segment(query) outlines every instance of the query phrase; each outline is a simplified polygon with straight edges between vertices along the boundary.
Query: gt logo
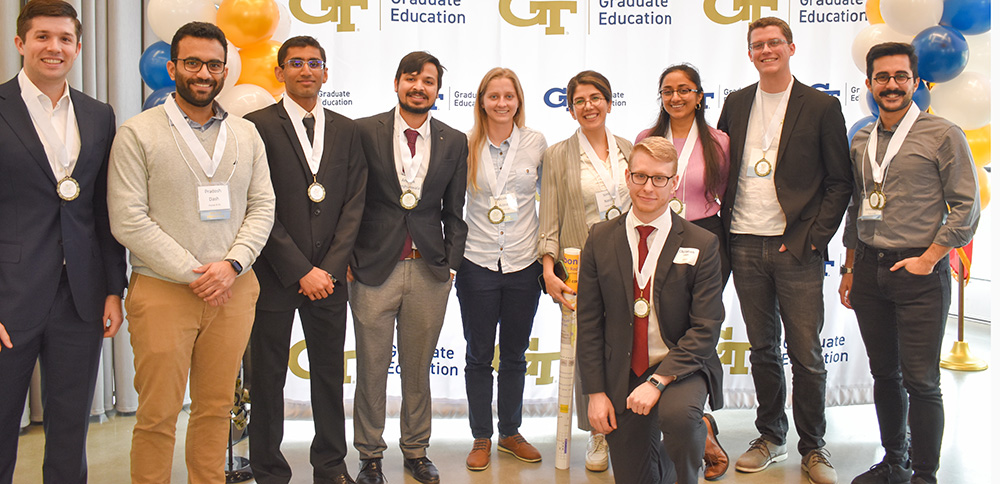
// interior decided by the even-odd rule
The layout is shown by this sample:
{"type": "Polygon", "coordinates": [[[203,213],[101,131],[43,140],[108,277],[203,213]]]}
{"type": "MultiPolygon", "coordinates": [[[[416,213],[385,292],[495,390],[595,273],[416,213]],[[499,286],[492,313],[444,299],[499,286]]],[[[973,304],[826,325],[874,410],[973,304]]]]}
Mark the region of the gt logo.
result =
{"type": "Polygon", "coordinates": [[[564,35],[565,30],[561,23],[561,15],[563,10],[567,10],[571,13],[577,13],[577,2],[572,0],[530,0],[529,5],[529,12],[535,14],[534,18],[523,19],[514,15],[511,9],[512,0],[499,0],[499,11],[502,18],[508,23],[515,26],[522,27],[537,25],[546,25],[545,35],[564,35]]]}
{"type": "Polygon", "coordinates": [[[309,24],[317,24],[327,22],[331,22],[338,23],[337,28],[338,32],[356,31],[355,25],[351,20],[351,7],[357,6],[366,11],[368,7],[368,0],[319,0],[320,6],[326,13],[320,16],[314,16],[305,12],[302,7],[303,0],[289,0],[289,8],[290,12],[294,17],[303,22],[309,24]]]}
{"type": "Polygon", "coordinates": [[[754,21],[761,18],[761,9],[766,7],[772,10],[777,10],[777,0],[733,0],[733,10],[736,11],[735,15],[729,16],[725,16],[718,11],[716,3],[720,0],[705,0],[704,5],[704,11],[707,17],[712,21],[719,24],[730,24],[742,21],[754,21]]]}

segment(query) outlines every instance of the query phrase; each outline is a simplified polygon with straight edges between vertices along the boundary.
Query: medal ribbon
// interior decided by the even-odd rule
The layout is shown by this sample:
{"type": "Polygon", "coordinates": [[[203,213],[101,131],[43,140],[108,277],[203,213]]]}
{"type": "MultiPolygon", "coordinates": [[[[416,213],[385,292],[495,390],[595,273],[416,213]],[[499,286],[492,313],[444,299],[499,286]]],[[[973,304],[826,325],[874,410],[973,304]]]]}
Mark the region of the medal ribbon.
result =
{"type": "Polygon", "coordinates": [[[412,185],[416,178],[424,156],[424,150],[420,149],[414,149],[414,153],[411,153],[405,133],[405,125],[404,129],[400,131],[397,142],[400,154],[400,158],[403,169],[403,176],[408,184],[412,185]]]}
{"type": "Polygon", "coordinates": [[[312,174],[316,175],[318,172],[322,155],[324,149],[325,131],[325,126],[324,121],[325,117],[324,110],[321,108],[312,113],[316,123],[316,127],[312,143],[309,142],[305,126],[302,122],[302,117],[289,103],[295,102],[285,97],[282,101],[283,106],[291,121],[300,147],[307,161],[312,174]],[[311,152],[306,151],[306,147],[311,147],[311,152]]]}
{"type": "MultiPolygon", "coordinates": [[[[513,128],[511,136],[511,142],[506,155],[502,163],[499,175],[495,172],[495,168],[492,165],[484,170],[494,199],[497,199],[504,192],[519,144],[520,134],[516,124],[513,128]]],[[[490,143],[488,139],[484,144],[480,155],[481,165],[487,160],[492,160],[492,156],[489,148],[490,143]]]]}
{"type": "Polygon", "coordinates": [[[208,178],[213,177],[222,159],[227,141],[228,134],[224,120],[220,127],[214,148],[213,154],[210,159],[207,151],[197,138],[188,122],[184,120],[180,110],[172,96],[166,99],[163,105],[168,117],[177,130],[208,178]]]}
{"type": "MultiPolygon", "coordinates": [[[[681,188],[681,195],[686,198],[685,190],[686,186],[684,183],[686,179],[684,176],[688,167],[689,161],[694,149],[694,146],[698,140],[697,121],[693,120],[688,132],[684,145],[679,155],[676,173],[678,180],[678,184],[681,188]]],[[[673,142],[672,128],[668,125],[666,133],[666,138],[673,142]]]]}
{"type": "MultiPolygon", "coordinates": [[[[773,114],[762,137],[761,149],[765,153],[769,150],[780,129],[790,96],[791,89],[794,83],[794,77],[789,83],[780,100],[777,108],[773,114]]],[[[759,112],[759,116],[762,121],[764,120],[764,113],[762,89],[758,86],[755,95],[755,104],[756,108],[759,112]]]]}
{"type": "MultiPolygon", "coordinates": [[[[68,104],[68,111],[65,126],[64,138],[60,140],[51,116],[47,119],[36,119],[34,113],[29,109],[29,113],[37,126],[39,127],[39,134],[43,137],[54,153],[57,162],[64,168],[65,172],[62,178],[56,172],[54,174],[57,180],[71,175],[71,166],[75,160],[70,157],[69,150],[64,140],[68,140],[72,135],[75,117],[75,109],[71,100],[68,104]]],[[[35,98],[36,109],[38,113],[48,113],[40,98],[35,98]]]]}
{"type": "Polygon", "coordinates": [[[592,146],[580,128],[577,132],[578,140],[590,162],[599,175],[606,189],[612,197],[614,205],[620,209],[622,205],[618,188],[622,172],[619,161],[620,151],[615,138],[609,129],[605,128],[607,142],[609,149],[608,160],[611,166],[611,173],[609,174],[592,146]]]}
{"type": "MultiPolygon", "coordinates": [[[[643,264],[641,270],[639,266],[638,247],[638,236],[635,230],[627,230],[627,235],[628,241],[633,252],[633,274],[641,291],[645,290],[653,274],[656,263],[643,264]]],[[[653,261],[657,261],[659,257],[669,230],[661,230],[657,229],[646,258],[647,262],[651,257],[653,261]]]]}
{"type": "Polygon", "coordinates": [[[892,134],[881,164],[878,163],[876,159],[878,126],[882,124],[881,117],[872,130],[869,136],[866,147],[870,166],[871,166],[873,180],[877,186],[882,186],[887,169],[892,160],[899,150],[908,133],[919,116],[920,109],[913,109],[914,103],[911,102],[908,111],[896,129],[892,134]]]}

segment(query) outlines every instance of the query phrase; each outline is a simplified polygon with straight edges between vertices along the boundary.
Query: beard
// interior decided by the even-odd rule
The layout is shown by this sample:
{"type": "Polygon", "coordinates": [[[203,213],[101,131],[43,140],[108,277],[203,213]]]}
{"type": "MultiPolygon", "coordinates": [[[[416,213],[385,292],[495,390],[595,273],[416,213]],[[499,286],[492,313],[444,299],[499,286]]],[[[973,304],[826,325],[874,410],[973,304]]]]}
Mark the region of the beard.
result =
{"type": "Polygon", "coordinates": [[[890,90],[884,91],[875,99],[880,111],[894,112],[906,109],[910,104],[912,99],[912,95],[908,95],[906,91],[895,89],[897,90],[890,90]],[[886,105],[885,101],[883,101],[883,97],[890,95],[899,95],[901,101],[898,107],[890,107],[886,105]]]}
{"type": "Polygon", "coordinates": [[[211,79],[212,89],[208,95],[204,98],[199,99],[192,88],[190,88],[190,84],[204,81],[200,79],[184,79],[183,82],[176,83],[176,94],[190,104],[197,107],[204,107],[210,105],[221,91],[223,86],[221,82],[211,79]]]}
{"type": "Polygon", "coordinates": [[[434,104],[433,102],[425,107],[419,107],[409,104],[408,97],[409,92],[406,96],[402,96],[399,101],[400,107],[407,112],[420,115],[425,114],[433,108],[434,104]]]}

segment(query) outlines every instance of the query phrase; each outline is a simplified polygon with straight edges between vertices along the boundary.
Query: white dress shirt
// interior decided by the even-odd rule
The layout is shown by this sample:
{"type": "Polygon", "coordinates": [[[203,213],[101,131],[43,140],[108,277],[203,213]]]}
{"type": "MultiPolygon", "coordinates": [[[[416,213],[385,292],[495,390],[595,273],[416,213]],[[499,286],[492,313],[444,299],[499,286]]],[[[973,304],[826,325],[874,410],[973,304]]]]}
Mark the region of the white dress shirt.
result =
{"type": "Polygon", "coordinates": [[[57,181],[72,174],[73,169],[78,158],[81,145],[78,125],[69,91],[68,83],[64,84],[63,93],[53,108],[51,99],[35,86],[22,69],[17,76],[22,98],[27,108],[35,130],[44,148],[45,153],[57,181]],[[64,167],[60,161],[56,150],[61,148],[52,145],[42,133],[43,129],[55,134],[66,147],[69,157],[69,167],[64,167]],[[43,123],[51,127],[44,126],[43,123]]]}
{"type": "Polygon", "coordinates": [[[405,192],[408,186],[420,198],[422,185],[427,172],[431,155],[430,123],[431,117],[429,112],[423,124],[417,128],[411,128],[403,119],[400,114],[401,108],[397,106],[394,112],[393,144],[394,162],[401,188],[405,192]],[[417,173],[412,184],[407,182],[404,170],[402,154],[404,150],[408,153],[409,149],[405,135],[406,129],[414,129],[419,133],[415,143],[415,154],[423,154],[421,162],[417,169],[417,173]]]}

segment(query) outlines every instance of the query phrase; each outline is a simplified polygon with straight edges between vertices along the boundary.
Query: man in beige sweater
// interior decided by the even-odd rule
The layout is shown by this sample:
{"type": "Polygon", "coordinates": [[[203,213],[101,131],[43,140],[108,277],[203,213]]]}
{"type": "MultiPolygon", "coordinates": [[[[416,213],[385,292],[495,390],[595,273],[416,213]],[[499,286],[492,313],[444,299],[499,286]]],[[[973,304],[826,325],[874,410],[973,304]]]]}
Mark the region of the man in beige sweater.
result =
{"type": "Polygon", "coordinates": [[[135,385],[140,398],[131,451],[132,483],[169,483],[177,421],[190,373],[191,414],[187,431],[186,458],[189,483],[224,482],[224,460],[235,379],[250,335],[259,288],[251,267],[267,240],[273,222],[274,198],[263,142],[251,122],[229,116],[214,100],[224,83],[227,42],[222,31],[212,24],[193,22],[181,27],[173,37],[168,71],[177,83],[177,93],[162,104],[124,122],[112,146],[109,174],[108,203],[113,234],[130,252],[132,273],[125,305],[136,366],[135,385]]]}

